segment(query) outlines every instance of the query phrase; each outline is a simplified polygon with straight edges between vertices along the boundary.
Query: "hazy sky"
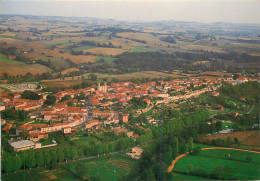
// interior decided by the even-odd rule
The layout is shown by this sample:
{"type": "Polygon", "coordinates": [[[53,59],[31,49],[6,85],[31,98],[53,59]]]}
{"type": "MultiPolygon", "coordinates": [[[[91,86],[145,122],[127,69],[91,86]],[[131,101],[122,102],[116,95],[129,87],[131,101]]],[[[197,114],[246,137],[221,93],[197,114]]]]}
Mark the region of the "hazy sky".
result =
{"type": "Polygon", "coordinates": [[[223,22],[246,23],[256,23],[260,24],[260,0],[119,0],[51,0],[0,0],[0,14],[12,14],[35,15],[62,16],[91,17],[106,18],[110,18],[119,20],[142,21],[166,20],[187,21],[210,22],[223,22]]]}

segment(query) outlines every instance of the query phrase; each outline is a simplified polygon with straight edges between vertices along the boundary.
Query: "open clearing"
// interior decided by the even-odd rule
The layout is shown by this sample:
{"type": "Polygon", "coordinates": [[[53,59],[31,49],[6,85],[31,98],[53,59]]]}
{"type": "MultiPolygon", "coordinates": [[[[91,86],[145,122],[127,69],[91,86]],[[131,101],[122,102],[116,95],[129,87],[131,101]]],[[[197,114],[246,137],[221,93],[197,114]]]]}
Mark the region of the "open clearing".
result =
{"type": "Polygon", "coordinates": [[[84,160],[72,162],[65,164],[60,165],[59,167],[52,170],[49,170],[43,167],[39,169],[35,168],[31,170],[20,171],[16,173],[6,175],[6,174],[2,175],[2,179],[5,181],[10,180],[15,180],[19,181],[28,180],[48,180],[52,179],[63,180],[70,180],[72,181],[77,180],[81,180],[90,176],[97,176],[100,180],[113,181],[120,180],[124,178],[124,176],[128,175],[137,164],[137,161],[130,158],[130,157],[117,154],[107,157],[103,157],[84,160]],[[78,171],[78,164],[82,167],[84,171],[78,171]]]}
{"type": "Polygon", "coordinates": [[[186,153],[179,156],[173,161],[171,166],[168,168],[168,172],[171,172],[172,170],[183,173],[190,173],[190,169],[194,169],[194,168],[198,169],[203,170],[209,174],[214,169],[219,166],[224,166],[225,169],[236,178],[240,180],[259,180],[260,176],[259,169],[260,169],[259,165],[260,163],[259,154],[260,152],[256,153],[245,150],[240,150],[236,149],[232,150],[232,148],[224,148],[216,147],[214,148],[204,148],[196,155],[190,155],[186,153]]]}

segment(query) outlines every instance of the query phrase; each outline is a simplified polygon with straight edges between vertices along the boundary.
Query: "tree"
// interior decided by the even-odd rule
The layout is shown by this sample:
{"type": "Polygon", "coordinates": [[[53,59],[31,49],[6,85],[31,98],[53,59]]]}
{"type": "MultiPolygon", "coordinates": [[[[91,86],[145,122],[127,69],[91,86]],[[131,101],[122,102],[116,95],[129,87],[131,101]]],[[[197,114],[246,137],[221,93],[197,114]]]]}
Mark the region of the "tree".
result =
{"type": "Polygon", "coordinates": [[[44,164],[44,158],[42,152],[40,152],[36,154],[36,159],[37,157],[36,161],[36,165],[38,166],[38,168],[44,164]]]}
{"type": "Polygon", "coordinates": [[[13,162],[11,158],[6,158],[3,162],[3,168],[7,174],[13,171],[14,167],[13,162]]]}
{"type": "Polygon", "coordinates": [[[75,160],[78,156],[78,153],[76,149],[77,148],[72,148],[71,152],[71,156],[74,162],[74,158],[75,160]]]}
{"type": "Polygon", "coordinates": [[[88,76],[89,79],[92,80],[97,80],[98,77],[97,76],[95,73],[90,73],[88,76]]]}
{"type": "Polygon", "coordinates": [[[56,101],[56,97],[52,95],[49,95],[45,98],[47,98],[45,102],[43,103],[49,105],[54,105],[56,101]]]}
{"type": "Polygon", "coordinates": [[[174,145],[173,150],[174,156],[177,156],[179,153],[179,142],[177,137],[175,137],[174,140],[174,145]]]}
{"type": "Polygon", "coordinates": [[[63,151],[64,152],[64,156],[66,160],[67,163],[67,159],[71,158],[71,151],[69,147],[65,147],[63,151]]]}
{"type": "Polygon", "coordinates": [[[35,159],[34,154],[30,154],[30,152],[27,156],[26,162],[26,166],[31,169],[31,168],[35,166],[36,162],[35,159]]]}
{"type": "Polygon", "coordinates": [[[234,141],[237,145],[239,141],[238,138],[234,138],[234,141]]]}
{"type": "Polygon", "coordinates": [[[59,149],[57,153],[58,155],[58,159],[59,163],[63,161],[64,159],[64,153],[62,149],[59,149]]]}
{"type": "Polygon", "coordinates": [[[65,96],[61,98],[60,102],[67,101],[65,100],[70,100],[71,99],[71,95],[65,95],[65,96]]]}
{"type": "Polygon", "coordinates": [[[25,90],[21,95],[22,100],[23,99],[38,100],[39,100],[41,96],[36,93],[29,90],[25,90]]]}
{"type": "Polygon", "coordinates": [[[230,146],[231,142],[231,137],[229,135],[226,140],[227,144],[227,146],[230,146]]]}
{"type": "Polygon", "coordinates": [[[12,158],[13,162],[13,167],[15,172],[19,170],[20,170],[21,166],[22,166],[22,162],[20,156],[17,156],[12,158]]]}
{"type": "Polygon", "coordinates": [[[56,150],[51,150],[50,153],[51,159],[51,163],[56,163],[58,158],[58,156],[56,152],[56,150]]]}
{"type": "Polygon", "coordinates": [[[51,160],[51,158],[48,152],[48,151],[45,150],[44,155],[43,153],[44,161],[45,166],[49,164],[50,164],[51,160]]]}
{"type": "Polygon", "coordinates": [[[193,149],[193,138],[191,137],[188,142],[188,145],[189,153],[191,153],[193,149]]]}
{"type": "Polygon", "coordinates": [[[71,101],[69,101],[67,105],[68,106],[73,107],[74,105],[75,104],[71,101]]]}

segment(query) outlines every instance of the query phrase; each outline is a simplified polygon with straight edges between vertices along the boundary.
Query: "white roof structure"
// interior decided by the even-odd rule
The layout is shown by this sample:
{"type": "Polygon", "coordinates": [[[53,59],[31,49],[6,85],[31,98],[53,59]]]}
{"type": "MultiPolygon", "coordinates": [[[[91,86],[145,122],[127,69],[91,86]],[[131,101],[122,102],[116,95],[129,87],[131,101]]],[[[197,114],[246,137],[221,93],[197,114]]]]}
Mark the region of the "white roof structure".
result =
{"type": "Polygon", "coordinates": [[[26,140],[23,140],[19,141],[10,143],[11,146],[15,148],[17,148],[27,146],[33,146],[35,143],[32,141],[26,140]]]}

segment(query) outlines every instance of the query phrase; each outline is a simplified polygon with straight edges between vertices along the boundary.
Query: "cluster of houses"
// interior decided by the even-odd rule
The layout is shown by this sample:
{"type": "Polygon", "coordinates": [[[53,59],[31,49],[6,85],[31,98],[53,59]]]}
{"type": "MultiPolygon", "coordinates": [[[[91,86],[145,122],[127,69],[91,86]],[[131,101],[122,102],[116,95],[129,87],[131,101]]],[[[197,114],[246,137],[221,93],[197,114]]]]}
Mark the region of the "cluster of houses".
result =
{"type": "MultiPolygon", "coordinates": [[[[127,124],[129,115],[113,111],[112,107],[123,107],[128,106],[130,100],[134,97],[147,97],[143,100],[147,102],[148,108],[152,106],[151,98],[155,97],[166,98],[170,97],[167,91],[172,90],[177,92],[181,91],[188,95],[192,94],[192,89],[189,87],[207,87],[207,89],[213,88],[217,85],[221,85],[221,81],[225,81],[231,83],[235,82],[229,78],[220,78],[215,80],[192,78],[190,79],[174,79],[170,81],[162,81],[137,84],[130,82],[111,83],[111,85],[106,84],[102,85],[98,84],[84,89],[72,90],[68,89],[54,94],[56,98],[56,102],[55,106],[47,107],[43,106],[48,94],[46,93],[41,93],[42,97],[40,100],[21,99],[21,94],[16,94],[12,97],[8,96],[1,97],[0,100],[1,110],[13,108],[17,110],[33,111],[36,110],[41,113],[34,117],[36,121],[44,122],[45,124],[27,123],[16,128],[16,134],[26,133],[30,141],[37,142],[41,139],[47,139],[49,133],[61,131],[65,134],[70,134],[76,132],[78,128],[83,126],[87,129],[98,129],[102,126],[113,125],[117,124],[121,121],[127,124]],[[91,105],[86,106],[86,101],[76,99],[74,98],[83,93],[91,105]],[[85,105],[82,107],[68,106],[69,101],[77,105],[85,105]],[[63,97],[68,95],[72,98],[70,100],[60,101],[63,97]]],[[[9,130],[14,123],[9,121],[7,125],[4,119],[1,124],[6,126],[2,129],[9,130]]],[[[157,125],[159,121],[148,116],[147,120],[149,124],[157,125]]],[[[241,77],[234,81],[237,83],[248,81],[248,78],[241,77]]],[[[213,91],[210,93],[214,96],[219,96],[218,92],[213,91]]],[[[131,135],[132,139],[136,139],[139,135],[131,135]]]]}

